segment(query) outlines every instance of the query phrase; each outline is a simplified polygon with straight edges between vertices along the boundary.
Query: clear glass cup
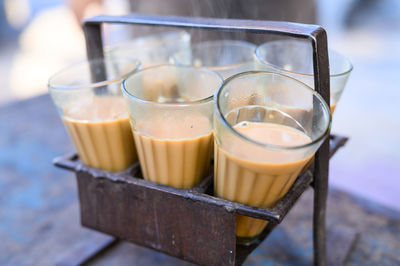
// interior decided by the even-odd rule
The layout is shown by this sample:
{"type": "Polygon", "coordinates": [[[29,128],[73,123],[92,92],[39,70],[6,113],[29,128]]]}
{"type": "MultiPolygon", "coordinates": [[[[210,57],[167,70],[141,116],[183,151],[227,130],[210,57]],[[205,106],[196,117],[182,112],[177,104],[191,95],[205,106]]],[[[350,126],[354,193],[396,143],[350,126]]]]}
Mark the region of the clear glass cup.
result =
{"type": "MultiPolygon", "coordinates": [[[[216,196],[249,205],[265,208],[272,208],[287,193],[302,169],[312,158],[322,142],[329,134],[331,122],[331,116],[328,105],[324,102],[323,98],[308,86],[292,78],[276,73],[252,71],[235,75],[227,80],[216,94],[215,103],[214,137],[215,141],[214,168],[214,192],[216,196]]],[[[245,216],[237,215],[236,222],[236,233],[239,242],[249,241],[262,232],[266,225],[266,221],[245,216]]]]}
{"type": "Polygon", "coordinates": [[[168,64],[171,56],[178,51],[182,49],[188,49],[190,46],[190,34],[184,31],[170,31],[161,33],[149,35],[124,42],[118,43],[105,47],[105,56],[110,58],[117,57],[126,57],[139,59],[143,68],[164,64],[168,64]]]}
{"type": "Polygon", "coordinates": [[[213,41],[208,41],[195,44],[189,48],[180,50],[172,56],[172,63],[179,65],[190,65],[198,67],[204,67],[217,72],[226,79],[235,74],[247,71],[256,70],[256,63],[254,56],[256,46],[249,42],[237,40],[217,40],[213,41]]]}
{"type": "Polygon", "coordinates": [[[110,171],[122,171],[138,160],[132,134],[130,129],[128,112],[122,96],[121,85],[123,78],[139,69],[141,64],[137,60],[119,59],[95,59],[93,60],[80,62],[58,72],[49,79],[48,86],[50,94],[62,120],[74,144],[80,159],[85,165],[110,171]]]}
{"type": "MultiPolygon", "coordinates": [[[[313,63],[313,52],[311,44],[307,41],[295,40],[278,40],[276,41],[269,41],[257,47],[256,52],[256,59],[264,66],[263,70],[275,72],[290,76],[306,84],[314,89],[313,63]]],[[[330,88],[331,92],[330,103],[332,113],[333,113],[339,101],[351,72],[353,68],[351,62],[342,55],[330,49],[328,52],[330,67],[330,88]]]]}
{"type": "Polygon", "coordinates": [[[143,176],[146,180],[179,188],[188,189],[197,185],[208,174],[213,148],[213,96],[215,92],[223,83],[223,79],[218,73],[205,69],[172,65],[161,65],[139,71],[129,77],[123,82],[122,87],[131,118],[131,124],[143,176]]]}

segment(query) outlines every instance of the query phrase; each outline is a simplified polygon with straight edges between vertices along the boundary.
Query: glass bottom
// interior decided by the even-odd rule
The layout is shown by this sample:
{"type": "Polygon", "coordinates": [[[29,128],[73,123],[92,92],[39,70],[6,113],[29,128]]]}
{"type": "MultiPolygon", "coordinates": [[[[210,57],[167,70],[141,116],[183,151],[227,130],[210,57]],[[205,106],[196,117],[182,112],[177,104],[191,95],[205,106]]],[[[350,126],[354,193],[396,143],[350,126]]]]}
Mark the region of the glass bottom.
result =
{"type": "Polygon", "coordinates": [[[260,234],[262,233],[266,226],[268,222],[264,220],[253,218],[246,216],[236,214],[236,238],[237,244],[244,245],[249,246],[247,245],[257,244],[260,242],[259,239],[260,234]]]}
{"type": "Polygon", "coordinates": [[[259,239],[260,234],[250,237],[244,237],[236,236],[236,243],[239,245],[248,246],[252,245],[256,245],[260,244],[261,241],[259,239]]]}

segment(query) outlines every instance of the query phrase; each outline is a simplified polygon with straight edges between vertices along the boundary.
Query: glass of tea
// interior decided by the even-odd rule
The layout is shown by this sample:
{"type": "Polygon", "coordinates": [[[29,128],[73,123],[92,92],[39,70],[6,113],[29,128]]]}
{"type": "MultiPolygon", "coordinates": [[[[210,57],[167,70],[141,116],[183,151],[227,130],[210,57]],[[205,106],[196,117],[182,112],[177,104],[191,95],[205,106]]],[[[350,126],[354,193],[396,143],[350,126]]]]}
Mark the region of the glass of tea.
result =
{"type": "Polygon", "coordinates": [[[195,44],[186,49],[182,49],[173,55],[172,59],[172,63],[179,65],[189,65],[199,67],[204,67],[217,72],[225,79],[235,74],[246,71],[254,70],[256,69],[256,65],[254,57],[256,46],[249,42],[237,40],[215,40],[213,41],[208,41],[195,44]]]}
{"type": "Polygon", "coordinates": [[[209,70],[200,68],[172,65],[161,65],[141,70],[128,77],[122,84],[123,93],[128,107],[131,119],[131,124],[142,172],[145,179],[161,184],[186,189],[196,186],[209,172],[210,162],[213,150],[213,95],[222,84],[223,80],[219,74],[209,70]]]}
{"type": "Polygon", "coordinates": [[[118,58],[120,59],[102,59],[86,60],[66,68],[53,75],[49,80],[48,86],[51,97],[70,136],[78,153],[80,159],[85,165],[110,171],[122,171],[138,160],[132,134],[130,128],[128,112],[120,89],[122,80],[140,68],[140,61],[118,58]]]}
{"type": "MultiPolygon", "coordinates": [[[[277,203],[289,190],[303,168],[312,158],[322,142],[329,134],[331,122],[331,115],[328,106],[320,95],[306,85],[292,78],[276,73],[253,71],[235,75],[228,79],[218,91],[215,98],[215,108],[214,133],[215,143],[214,166],[214,192],[216,196],[248,205],[265,208],[273,208],[277,203]]],[[[266,221],[245,216],[236,215],[236,233],[239,242],[247,242],[255,238],[266,227],[266,221]]]]}
{"type": "MultiPolygon", "coordinates": [[[[256,52],[256,57],[263,67],[263,70],[279,73],[290,76],[306,84],[314,89],[313,63],[313,50],[310,42],[298,40],[277,40],[267,42],[257,47],[256,52]]],[[[330,100],[330,105],[332,113],[333,113],[339,101],[351,72],[353,68],[351,62],[344,56],[330,49],[328,52],[330,68],[330,89],[331,93],[330,100]]]]}

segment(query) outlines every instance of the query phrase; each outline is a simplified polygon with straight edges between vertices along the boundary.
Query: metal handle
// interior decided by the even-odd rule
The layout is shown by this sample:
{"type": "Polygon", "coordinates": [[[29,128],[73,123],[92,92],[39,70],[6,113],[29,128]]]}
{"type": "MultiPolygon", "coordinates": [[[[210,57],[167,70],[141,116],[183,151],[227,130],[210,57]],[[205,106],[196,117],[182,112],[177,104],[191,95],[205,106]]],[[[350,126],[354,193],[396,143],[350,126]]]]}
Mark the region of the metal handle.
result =
{"type": "MultiPolygon", "coordinates": [[[[98,16],[85,20],[83,24],[83,29],[85,34],[88,59],[104,57],[101,30],[102,23],[121,24],[126,24],[180,28],[240,32],[246,32],[258,34],[275,34],[310,40],[313,48],[313,56],[314,88],[323,98],[330,105],[330,89],[329,66],[327,43],[327,35],[325,30],[321,26],[287,22],[229,19],[203,18],[147,15],[133,14],[123,16],[98,16]]],[[[326,265],[325,230],[325,215],[328,185],[329,159],[329,138],[327,138],[315,155],[314,182],[314,224],[313,228],[314,232],[314,264],[319,265],[326,265]]]]}
{"type": "Polygon", "coordinates": [[[86,19],[83,23],[83,28],[86,40],[88,59],[104,57],[103,51],[101,31],[101,24],[105,23],[116,24],[126,24],[152,26],[180,28],[197,29],[238,32],[245,32],[261,34],[276,34],[310,40],[313,48],[313,65],[315,90],[320,94],[329,105],[329,94],[329,65],[327,49],[327,36],[326,32],[321,26],[315,25],[297,23],[276,21],[243,20],[235,19],[199,18],[190,17],[160,16],[136,14],[131,14],[124,16],[110,16],[102,15],[86,19]]]}

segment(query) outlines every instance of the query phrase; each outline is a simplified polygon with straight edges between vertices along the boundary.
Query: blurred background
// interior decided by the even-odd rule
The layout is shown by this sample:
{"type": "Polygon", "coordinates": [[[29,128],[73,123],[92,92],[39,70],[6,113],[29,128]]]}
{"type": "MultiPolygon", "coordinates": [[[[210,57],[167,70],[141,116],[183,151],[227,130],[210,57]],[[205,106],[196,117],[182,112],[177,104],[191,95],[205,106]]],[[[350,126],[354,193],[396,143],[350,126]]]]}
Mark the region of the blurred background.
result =
{"type": "MultiPolygon", "coordinates": [[[[332,159],[330,185],[372,200],[392,208],[400,210],[400,142],[399,138],[400,126],[400,117],[397,112],[400,98],[400,1],[396,0],[311,0],[302,6],[302,13],[297,8],[273,10],[274,15],[268,19],[284,19],[289,16],[294,21],[320,24],[327,29],[330,47],[347,56],[353,63],[354,69],[333,118],[333,132],[350,137],[348,144],[332,159]],[[303,14],[298,16],[292,14],[303,14]]],[[[0,106],[6,106],[13,102],[47,93],[47,81],[50,75],[70,64],[85,57],[84,41],[79,22],[85,17],[103,13],[118,15],[128,13],[132,10],[143,12],[156,10],[156,1],[141,1],[143,5],[137,5],[137,1],[119,0],[71,1],[55,0],[0,0],[0,106]]],[[[195,1],[188,1],[188,10],[195,15],[203,15],[195,5],[195,1]]],[[[111,31],[106,37],[111,41],[121,38],[121,31],[111,31]]],[[[208,16],[214,16],[213,7],[205,11],[208,16]]],[[[161,4],[160,10],[167,10],[161,4]]],[[[252,18],[252,14],[248,13],[248,18],[252,18]]],[[[226,0],[233,3],[237,0],[226,0]]]]}

